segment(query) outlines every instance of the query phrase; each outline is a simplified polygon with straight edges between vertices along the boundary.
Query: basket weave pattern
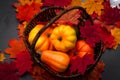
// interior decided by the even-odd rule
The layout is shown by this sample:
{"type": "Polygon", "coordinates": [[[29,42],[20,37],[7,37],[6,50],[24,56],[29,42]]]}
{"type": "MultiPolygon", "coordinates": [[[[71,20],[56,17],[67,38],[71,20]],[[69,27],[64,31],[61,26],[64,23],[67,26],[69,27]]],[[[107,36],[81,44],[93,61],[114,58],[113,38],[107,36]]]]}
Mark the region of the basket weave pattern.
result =
{"type": "MultiPolygon", "coordinates": [[[[30,53],[32,58],[34,62],[40,65],[40,67],[41,67],[52,75],[52,76],[60,78],[61,80],[66,79],[64,80],[68,79],[70,80],[70,79],[72,80],[74,77],[74,80],[75,80],[75,78],[80,80],[82,79],[82,75],[80,74],[69,75],[67,76],[61,74],[57,74],[50,70],[49,67],[48,67],[43,63],[40,61],[40,55],[37,54],[34,48],[35,48],[35,46],[36,42],[42,33],[51,25],[63,15],[68,12],[72,10],[73,10],[77,9],[82,11],[81,17],[79,18],[80,22],[79,21],[78,26],[83,25],[84,25],[85,21],[89,19],[92,22],[90,23],[94,25],[91,18],[85,10],[85,9],[79,6],[75,6],[67,9],[64,9],[60,7],[50,7],[43,9],[43,11],[38,14],[30,21],[26,27],[25,31],[24,32],[24,41],[27,48],[30,53]],[[47,22],[47,24],[38,32],[33,41],[32,45],[29,45],[31,44],[27,41],[29,40],[27,39],[30,32],[38,23],[42,23],[43,22],[47,22]],[[56,13],[56,11],[59,11],[59,13],[56,13]]],[[[101,42],[99,43],[97,43],[95,49],[94,48],[95,54],[95,64],[88,67],[85,73],[85,74],[89,73],[93,68],[94,70],[94,68],[99,60],[102,54],[102,52],[103,46],[101,42]]]]}

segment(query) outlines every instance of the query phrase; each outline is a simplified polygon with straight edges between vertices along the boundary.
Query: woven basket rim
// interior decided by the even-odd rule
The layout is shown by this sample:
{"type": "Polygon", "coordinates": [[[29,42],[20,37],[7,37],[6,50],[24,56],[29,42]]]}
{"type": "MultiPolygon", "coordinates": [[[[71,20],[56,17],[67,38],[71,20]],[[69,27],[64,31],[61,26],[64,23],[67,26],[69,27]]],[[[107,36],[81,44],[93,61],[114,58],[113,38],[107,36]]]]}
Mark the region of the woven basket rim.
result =
{"type": "MultiPolygon", "coordinates": [[[[93,24],[91,17],[89,16],[85,9],[79,6],[73,6],[73,7],[66,9],[59,7],[50,7],[46,8],[41,12],[39,13],[34,17],[33,18],[27,25],[24,31],[23,35],[23,39],[26,47],[30,53],[32,58],[34,62],[39,64],[40,66],[41,67],[47,71],[53,76],[65,79],[68,79],[78,77],[82,77],[82,75],[80,74],[76,74],[68,76],[64,76],[60,74],[56,74],[53,72],[49,70],[51,69],[49,69],[45,67],[44,67],[43,63],[39,60],[37,59],[41,56],[36,54],[38,53],[36,53],[34,47],[35,49],[35,44],[38,38],[42,33],[46,29],[53,23],[58,19],[64,14],[72,10],[77,9],[82,10],[86,16],[83,18],[87,18],[90,19],[91,23],[93,24]],[[45,11],[50,10],[57,10],[55,9],[61,10],[61,13],[57,15],[53,15],[50,20],[48,18],[49,23],[44,26],[45,27],[41,29],[35,37],[35,39],[33,41],[32,45],[30,45],[27,39],[27,37],[29,33],[32,29],[32,28],[36,26],[34,25],[37,25],[37,22],[35,24],[35,18],[37,21],[37,18],[40,19],[38,18],[42,13],[42,12],[44,13],[45,11]]],[[[103,44],[101,41],[99,44],[100,48],[98,54],[97,52],[97,57],[95,61],[95,64],[90,66],[91,67],[87,68],[86,72],[84,73],[86,74],[90,72],[97,64],[101,57],[102,56],[103,44]]]]}

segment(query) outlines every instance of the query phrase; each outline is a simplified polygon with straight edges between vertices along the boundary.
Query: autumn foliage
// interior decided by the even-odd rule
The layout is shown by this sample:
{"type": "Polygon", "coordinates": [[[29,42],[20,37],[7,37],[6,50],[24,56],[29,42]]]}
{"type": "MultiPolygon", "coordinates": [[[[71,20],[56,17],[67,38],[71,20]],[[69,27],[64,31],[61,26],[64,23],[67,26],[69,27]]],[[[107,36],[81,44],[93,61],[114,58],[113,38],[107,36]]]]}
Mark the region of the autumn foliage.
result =
{"type": "MultiPolygon", "coordinates": [[[[59,80],[50,75],[47,71],[43,70],[40,66],[36,64],[32,61],[31,56],[28,50],[27,50],[23,40],[23,33],[26,26],[31,20],[34,16],[35,16],[45,8],[49,6],[58,6],[62,7],[66,9],[73,6],[80,6],[84,8],[91,17],[93,24],[88,20],[82,20],[86,22],[85,23],[84,25],[78,25],[80,22],[81,15],[82,11],[74,10],[67,13],[60,17],[53,25],[55,25],[54,28],[57,27],[58,29],[58,25],[65,25],[64,28],[67,25],[72,26],[72,30],[70,29],[61,28],[59,30],[54,30],[51,31],[47,29],[42,37],[48,40],[40,40],[42,44],[40,44],[39,48],[43,48],[43,43],[47,42],[46,44],[52,43],[52,47],[51,49],[50,46],[46,45],[45,44],[44,48],[48,47],[46,50],[48,50],[49,47],[50,49],[50,50],[64,52],[64,54],[68,55],[70,60],[70,62],[68,62],[67,68],[69,71],[64,73],[65,75],[67,74],[71,75],[69,74],[79,73],[83,75],[83,80],[98,80],[102,78],[102,74],[101,74],[104,70],[105,65],[103,61],[99,61],[93,70],[88,74],[84,74],[87,68],[91,65],[95,63],[94,56],[94,48],[96,47],[96,43],[101,42],[99,41],[103,42],[104,47],[104,51],[109,48],[110,49],[117,49],[117,48],[120,43],[120,13],[120,9],[117,7],[114,8],[110,7],[110,1],[108,0],[84,0],[86,1],[78,0],[18,0],[17,2],[13,3],[13,5],[16,11],[16,17],[19,23],[17,28],[18,32],[18,39],[10,39],[8,43],[9,47],[5,49],[3,53],[0,53],[0,80],[14,80],[20,80],[19,77],[24,75],[28,73],[35,79],[38,80],[59,80]],[[10,59],[14,59],[14,61],[10,61],[10,63],[3,62],[5,58],[4,53],[8,54],[10,59]],[[61,40],[60,36],[61,38],[62,36],[63,42],[64,43],[58,44],[58,37],[56,36],[59,36],[59,40],[61,40]],[[84,46],[83,44],[84,42],[79,44],[79,40],[83,39],[85,42],[84,46]],[[76,25],[78,27],[77,30],[75,29],[76,25]],[[47,33],[49,33],[50,31],[49,37],[48,37],[47,33]],[[52,39],[50,39],[51,37],[50,37],[52,33],[52,39]],[[81,49],[81,44],[83,47],[81,49]],[[64,46],[67,45],[67,48],[64,46]],[[55,32],[53,33],[51,32],[53,31],[55,32]],[[61,30],[61,32],[59,33],[60,30],[61,30]],[[73,34],[72,32],[73,29],[73,34]],[[71,35],[66,35],[69,34],[71,35]],[[76,44],[78,43],[79,45],[76,44]]],[[[48,62],[53,62],[56,60],[54,60],[50,58],[49,57],[48,62]]],[[[39,52],[42,53],[45,49],[43,50],[39,49],[39,52]]],[[[44,26],[45,24],[40,23],[44,26]]],[[[46,60],[45,65],[46,63],[48,64],[46,60]]],[[[53,52],[50,53],[53,54],[53,52]]]]}

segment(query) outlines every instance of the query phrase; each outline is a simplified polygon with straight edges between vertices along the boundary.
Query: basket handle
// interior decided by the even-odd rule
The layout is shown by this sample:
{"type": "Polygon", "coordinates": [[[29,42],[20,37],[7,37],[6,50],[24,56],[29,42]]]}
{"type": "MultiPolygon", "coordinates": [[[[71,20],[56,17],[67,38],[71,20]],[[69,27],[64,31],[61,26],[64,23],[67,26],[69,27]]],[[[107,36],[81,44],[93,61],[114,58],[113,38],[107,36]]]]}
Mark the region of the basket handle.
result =
{"type": "Polygon", "coordinates": [[[79,19],[84,21],[88,19],[89,19],[92,25],[93,23],[93,22],[91,18],[84,8],[83,8],[79,6],[75,6],[64,10],[58,15],[57,15],[53,18],[50,20],[51,21],[47,23],[36,35],[31,46],[31,50],[32,48],[33,52],[36,52],[34,51],[35,49],[35,45],[38,39],[45,30],[50,26],[63,15],[68,12],[75,9],[78,9],[83,11],[83,14],[80,14],[83,16],[79,19]]]}

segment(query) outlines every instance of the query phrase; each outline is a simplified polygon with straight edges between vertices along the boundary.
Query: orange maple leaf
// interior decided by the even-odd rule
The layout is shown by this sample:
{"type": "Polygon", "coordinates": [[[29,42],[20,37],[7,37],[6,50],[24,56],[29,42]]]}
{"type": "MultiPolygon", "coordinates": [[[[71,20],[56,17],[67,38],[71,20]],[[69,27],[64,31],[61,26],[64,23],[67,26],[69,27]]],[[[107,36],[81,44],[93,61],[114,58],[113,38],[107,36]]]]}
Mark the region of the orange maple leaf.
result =
{"type": "Polygon", "coordinates": [[[72,0],[70,6],[81,6],[81,0],[72,0]]]}
{"type": "Polygon", "coordinates": [[[35,15],[41,11],[40,6],[41,8],[41,4],[35,3],[34,2],[30,5],[26,4],[25,5],[21,5],[18,7],[16,9],[17,12],[16,17],[20,22],[25,21],[29,22],[33,17],[35,15]]]}
{"type": "Polygon", "coordinates": [[[23,51],[27,48],[25,46],[22,38],[17,39],[19,40],[15,39],[13,39],[9,40],[9,45],[8,43],[9,48],[8,48],[3,51],[7,54],[10,54],[10,58],[16,58],[16,54],[21,51],[23,51]]]}
{"type": "Polygon", "coordinates": [[[19,30],[18,35],[20,37],[24,36],[23,35],[24,30],[27,24],[26,20],[24,23],[23,21],[23,23],[18,25],[17,29],[19,30]]]}

